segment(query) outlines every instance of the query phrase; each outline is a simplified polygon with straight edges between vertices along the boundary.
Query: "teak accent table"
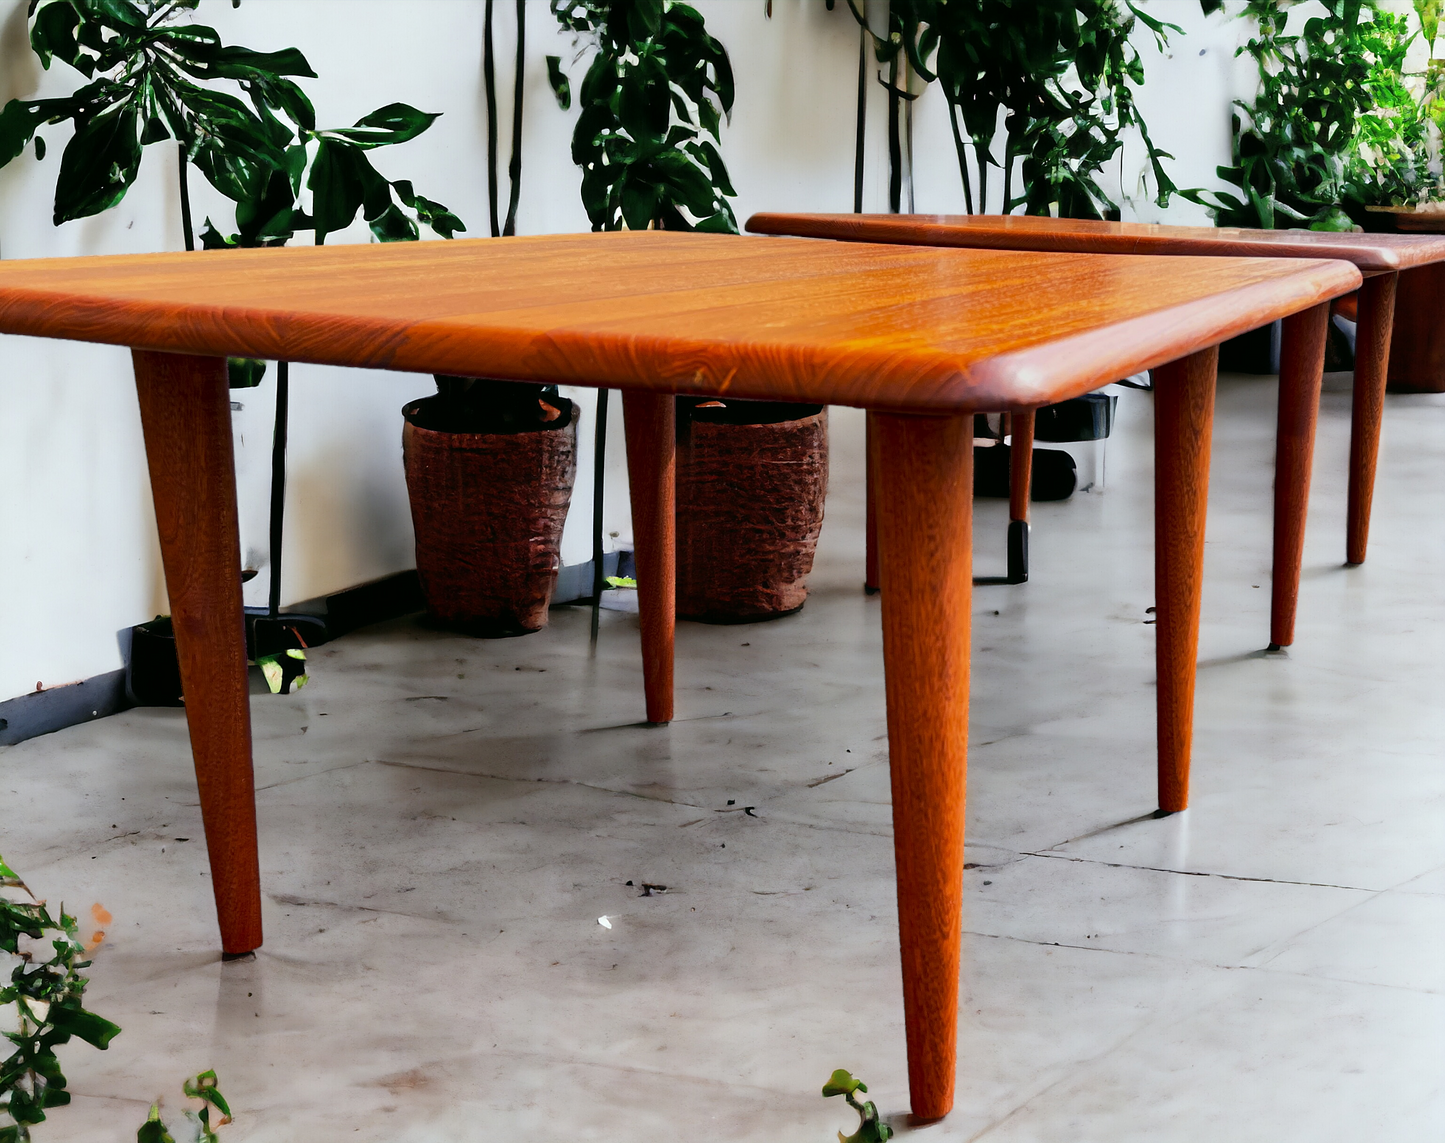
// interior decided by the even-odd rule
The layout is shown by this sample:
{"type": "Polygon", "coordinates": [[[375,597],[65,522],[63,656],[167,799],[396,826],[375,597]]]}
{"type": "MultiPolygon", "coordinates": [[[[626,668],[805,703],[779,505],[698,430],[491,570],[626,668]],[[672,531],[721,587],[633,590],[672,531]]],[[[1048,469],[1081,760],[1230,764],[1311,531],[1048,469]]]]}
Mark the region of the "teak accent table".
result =
{"type": "MultiPolygon", "coordinates": [[[[1365,558],[1399,273],[1445,262],[1445,236],[1403,235],[1198,227],[1065,219],[1019,215],[756,214],[749,219],[746,229],[756,233],[910,245],[1076,253],[1338,259],[1354,263],[1366,278],[1359,297],[1348,502],[1347,563],[1362,564],[1365,558]]],[[[1276,469],[1271,645],[1286,646],[1293,642],[1327,313],[1286,323],[1282,345],[1276,469]]],[[[1026,512],[1010,511],[1014,520],[1027,520],[1026,512]]]]}
{"type": "Polygon", "coordinates": [[[1216,351],[1219,341],[1283,315],[1321,322],[1330,300],[1357,287],[1360,273],[1342,261],[1190,260],[961,251],[655,232],[0,262],[0,331],[131,346],[224,951],[241,954],[261,945],[260,898],[226,355],[623,388],[635,528],[648,719],[671,719],[674,393],[858,405],[874,411],[885,671],[909,1075],[914,1113],[938,1118],[952,1107],[959,970],[971,602],[972,410],[1035,408],[1150,366],[1157,369],[1157,547],[1161,794],[1165,808],[1183,808],[1188,761],[1216,351]]]}

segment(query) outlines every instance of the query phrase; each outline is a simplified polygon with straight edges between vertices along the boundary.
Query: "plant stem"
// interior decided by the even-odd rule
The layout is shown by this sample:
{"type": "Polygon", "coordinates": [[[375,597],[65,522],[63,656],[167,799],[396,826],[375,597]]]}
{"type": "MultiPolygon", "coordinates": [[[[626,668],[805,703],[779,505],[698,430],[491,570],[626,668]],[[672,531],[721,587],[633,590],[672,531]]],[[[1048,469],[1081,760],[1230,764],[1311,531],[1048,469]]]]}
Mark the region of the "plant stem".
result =
{"type": "Polygon", "coordinates": [[[598,390],[595,417],[592,522],[592,551],[594,567],[593,572],[592,592],[594,609],[600,602],[604,581],[603,524],[605,460],[609,390],[603,388],[598,390]]]}
{"type": "Polygon", "coordinates": [[[1011,189],[1013,170],[1013,137],[1012,132],[1006,129],[1004,159],[1002,213],[1007,214],[1011,213],[1011,189]]]}
{"type": "Polygon", "coordinates": [[[950,101],[949,106],[949,115],[964,191],[966,210],[967,214],[974,214],[974,208],[966,148],[957,121],[957,107],[950,101]]]}
{"type": "Polygon", "coordinates": [[[493,34],[493,0],[486,0],[484,14],[484,81],[487,106],[488,154],[488,185],[491,233],[494,238],[501,234],[498,212],[497,122],[496,103],[495,66],[493,34]]]}
{"type": "Polygon", "coordinates": [[[979,139],[975,137],[974,146],[979,178],[979,213],[987,213],[988,158],[988,150],[979,139]]]}
{"type": "Polygon", "coordinates": [[[861,213],[863,201],[865,132],[868,87],[867,80],[867,60],[869,35],[867,27],[860,27],[860,45],[858,74],[857,119],[855,150],[854,193],[854,213],[861,213]]]}
{"type": "Polygon", "coordinates": [[[194,238],[188,184],[188,162],[183,142],[178,141],[178,167],[179,189],[185,251],[194,251],[194,238]]]}
{"type": "Polygon", "coordinates": [[[516,233],[516,218],[519,202],[520,192],[524,83],[525,29],[525,0],[516,0],[517,41],[516,45],[512,131],[512,149],[509,167],[510,197],[508,211],[502,234],[509,237],[516,233]]]}
{"type": "Polygon", "coordinates": [[[896,85],[898,68],[896,55],[891,62],[888,87],[888,139],[890,170],[889,185],[889,196],[890,212],[896,214],[901,211],[901,191],[902,169],[900,130],[900,99],[896,85]]]}

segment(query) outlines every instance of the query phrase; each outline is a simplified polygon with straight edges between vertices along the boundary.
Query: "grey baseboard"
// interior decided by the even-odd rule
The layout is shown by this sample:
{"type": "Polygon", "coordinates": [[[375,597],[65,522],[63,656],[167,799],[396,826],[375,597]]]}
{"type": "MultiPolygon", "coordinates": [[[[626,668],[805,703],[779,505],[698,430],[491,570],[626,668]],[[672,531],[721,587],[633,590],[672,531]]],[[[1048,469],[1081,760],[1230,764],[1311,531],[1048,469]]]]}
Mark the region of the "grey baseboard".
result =
{"type": "MultiPolygon", "coordinates": [[[[588,559],[585,563],[563,566],[559,571],[552,601],[553,605],[567,604],[582,599],[591,599],[593,594],[593,561],[588,559]]],[[[604,553],[603,562],[603,576],[617,576],[621,552],[604,553]]]]}
{"type": "MultiPolygon", "coordinates": [[[[14,745],[32,738],[126,710],[136,705],[127,693],[125,668],[75,683],[0,701],[0,746],[14,745]]],[[[419,610],[423,606],[415,571],[407,571],[327,597],[286,608],[288,612],[317,613],[326,620],[326,640],[363,626],[419,610]]],[[[593,562],[566,566],[559,571],[553,604],[565,604],[592,597],[593,562]]],[[[620,554],[615,552],[604,556],[604,575],[618,575],[620,554]]]]}
{"type": "Polygon", "coordinates": [[[129,709],[134,705],[125,692],[125,670],[121,669],[96,676],[77,683],[36,692],[0,702],[0,746],[13,745],[31,738],[129,709]]]}

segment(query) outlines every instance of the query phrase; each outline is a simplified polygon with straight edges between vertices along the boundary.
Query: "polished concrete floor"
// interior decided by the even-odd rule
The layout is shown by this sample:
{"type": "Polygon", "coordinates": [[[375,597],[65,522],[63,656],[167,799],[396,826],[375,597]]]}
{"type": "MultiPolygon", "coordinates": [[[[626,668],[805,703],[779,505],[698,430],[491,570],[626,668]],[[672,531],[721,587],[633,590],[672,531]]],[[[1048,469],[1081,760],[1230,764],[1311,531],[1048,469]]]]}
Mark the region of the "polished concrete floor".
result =
{"type": "MultiPolygon", "coordinates": [[[[877,601],[861,594],[861,417],[835,410],[833,484],[811,601],[800,615],[764,626],[679,628],[679,719],[668,728],[643,728],[635,615],[604,613],[595,650],[586,609],[558,608],[544,634],[483,643],[401,621],[345,637],[314,654],[313,683],[297,695],[253,700],[267,940],[254,962],[222,964],[181,713],[141,709],[0,751],[0,850],[43,893],[87,917],[94,902],[114,916],[92,970],[90,1005],[125,1029],[105,1054],[76,1043],[63,1050],[76,1098],[35,1136],[72,1143],[130,1138],[153,1097],[214,1066],[238,1116],[224,1136],[240,1140],[829,1140],[854,1117],[818,1090],[835,1067],[858,1073],[900,1134],[928,1141],[1425,1141],[1445,1136],[1445,396],[1390,398],[1369,564],[1342,568],[1348,394],[1334,377],[1324,400],[1298,640],[1286,654],[1266,654],[1274,384],[1224,378],[1216,428],[1191,811],[1154,820],[1150,396],[1125,395],[1105,490],[1036,509],[1032,583],[977,590],[958,1103],[942,1124],[908,1123],[877,601]]],[[[1003,505],[980,504],[979,571],[1003,569],[1003,505]]]]}

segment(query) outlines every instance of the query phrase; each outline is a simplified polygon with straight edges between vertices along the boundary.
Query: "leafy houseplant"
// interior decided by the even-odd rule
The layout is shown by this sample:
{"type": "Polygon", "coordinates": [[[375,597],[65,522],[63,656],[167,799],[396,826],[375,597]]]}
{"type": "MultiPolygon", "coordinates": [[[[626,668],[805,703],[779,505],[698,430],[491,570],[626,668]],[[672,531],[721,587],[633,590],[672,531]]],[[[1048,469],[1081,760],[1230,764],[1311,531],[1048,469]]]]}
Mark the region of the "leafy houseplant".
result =
{"type": "Polygon", "coordinates": [[[936,0],[919,11],[937,45],[936,62],[925,77],[936,75],[947,100],[967,207],[971,214],[975,201],[968,152],[971,145],[979,211],[987,210],[990,168],[1001,168],[1001,211],[1083,218],[1119,218],[1119,208],[1099,183],[1104,167],[1120,153],[1127,129],[1138,129],[1145,146],[1159,204],[1165,206],[1176,189],[1161,163],[1168,156],[1154,145],[1134,100],[1133,89],[1144,82],[1142,59],[1129,41],[1137,23],[1143,22],[1161,43],[1168,30],[1179,30],[1145,13],[1128,0],[1072,0],[1019,6],[1003,0],[936,0]],[[1002,156],[996,158],[996,132],[1000,113],[1004,114],[1002,156]],[[1015,164],[1022,182],[1015,192],[1015,164]]]}
{"type": "MultiPolygon", "coordinates": [[[[736,220],[727,199],[735,194],[718,147],[722,121],[732,110],[734,94],[733,72],[724,46],[708,33],[702,16],[686,4],[655,0],[551,0],[559,24],[596,52],[577,91],[580,113],[573,135],[572,156],[582,171],[581,198],[594,230],[657,229],[737,233],[736,220]]],[[[817,406],[682,398],[677,399],[677,596],[679,615],[724,623],[776,617],[801,607],[821,523],[827,452],[825,413],[817,406]]],[[[565,107],[571,88],[556,59],[549,61],[554,90],[565,107]]],[[[606,406],[599,401],[599,439],[606,406]]]]}
{"type": "MultiPolygon", "coordinates": [[[[55,59],[70,66],[88,81],[67,98],[10,101],[0,113],[0,166],[12,160],[34,139],[37,158],[46,154],[40,127],[69,120],[75,126],[56,177],[55,224],[98,213],[118,203],[135,180],[145,148],[174,138],[178,146],[179,196],[185,247],[195,249],[188,171],[192,166],[235,205],[236,234],[224,237],[208,218],[200,238],[206,248],[282,245],[300,231],[311,230],[318,245],[363,214],[376,240],[415,240],[420,222],[446,238],[465,227],[447,208],[416,193],[408,180],[388,181],[369,163],[368,151],[416,138],[438,117],[397,102],[378,109],[347,128],[318,129],[311,101],[291,77],[316,77],[303,54],[294,48],[268,53],[222,44],[214,29],[178,20],[197,7],[198,0],[31,0],[31,44],[47,70],[55,59]],[[310,198],[310,212],[302,205],[303,187],[310,198]]],[[[279,617],[285,443],[289,384],[286,362],[278,367],[271,501],[271,583],[267,625],[253,625],[255,651],[270,680],[284,689],[296,674],[297,621],[279,617]]],[[[265,368],[260,361],[232,360],[232,387],[259,385],[265,368]]],[[[136,638],[169,640],[169,632],[142,625],[136,638]]]]}
{"type": "Polygon", "coordinates": [[[1256,60],[1261,88],[1254,101],[1235,105],[1248,116],[1248,123],[1233,115],[1233,165],[1218,168],[1218,176],[1241,192],[1190,192],[1185,196],[1210,207],[1217,225],[1274,228],[1280,224],[1304,224],[1317,229],[1349,229],[1352,224],[1340,208],[1346,160],[1354,138],[1356,118],[1370,97],[1365,84],[1370,66],[1361,30],[1372,9],[1360,0],[1324,0],[1327,14],[1306,20],[1299,36],[1286,35],[1289,0],[1248,0],[1241,15],[1257,22],[1257,33],[1239,50],[1256,60]]]}
{"type": "Polygon", "coordinates": [[[85,946],[76,939],[77,922],[62,909],[52,916],[45,903],[35,897],[17,874],[0,857],[0,958],[15,962],[7,984],[0,986],[0,1011],[15,1030],[4,1033],[12,1048],[0,1061],[0,1143],[24,1143],[31,1138],[29,1128],[46,1119],[46,1110],[70,1103],[70,1093],[55,1050],[74,1037],[105,1050],[120,1027],[82,1007],[87,980],[79,971],[89,966],[85,946]],[[54,954],[46,958],[42,950],[47,942],[54,954]]]}
{"type": "MultiPolygon", "coordinates": [[[[437,376],[437,395],[404,405],[403,454],[415,534],[418,575],[430,615],[445,625],[471,634],[494,637],[528,633],[544,627],[560,563],[560,542],[575,475],[577,412],[572,402],[558,396],[556,386],[487,379],[437,376]]],[[[489,219],[493,238],[515,235],[521,183],[526,4],[517,0],[509,198],[504,222],[500,214],[494,16],[494,0],[486,0],[483,30],[483,79],[487,106],[489,219]]]]}

